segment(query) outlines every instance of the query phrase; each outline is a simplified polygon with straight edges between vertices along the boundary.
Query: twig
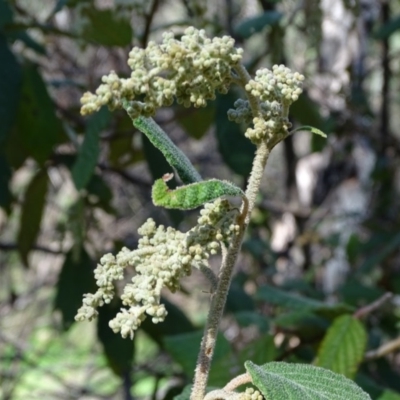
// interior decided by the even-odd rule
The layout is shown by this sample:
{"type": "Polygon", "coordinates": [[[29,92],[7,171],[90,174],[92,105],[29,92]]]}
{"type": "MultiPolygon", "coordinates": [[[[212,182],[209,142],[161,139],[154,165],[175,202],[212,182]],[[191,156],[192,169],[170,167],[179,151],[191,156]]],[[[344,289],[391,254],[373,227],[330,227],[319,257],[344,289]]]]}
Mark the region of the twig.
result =
{"type": "Polygon", "coordinates": [[[389,292],[387,292],[379,298],[370,304],[367,305],[357,310],[353,315],[355,318],[360,319],[366,316],[372,312],[383,306],[384,304],[393,298],[393,294],[389,292]]]}
{"type": "Polygon", "coordinates": [[[107,165],[103,163],[98,163],[97,165],[102,171],[115,173],[127,181],[135,185],[137,185],[147,189],[151,188],[151,184],[148,182],[140,178],[134,176],[130,174],[123,170],[107,165]]]}
{"type": "Polygon", "coordinates": [[[223,389],[223,390],[228,391],[232,391],[236,389],[238,387],[244,384],[252,382],[251,376],[247,373],[246,373],[238,376],[231,380],[223,389]]]}
{"type": "MultiPolygon", "coordinates": [[[[43,252],[55,255],[61,255],[65,253],[61,250],[57,250],[51,249],[47,247],[37,245],[30,248],[32,249],[30,250],[43,252]]],[[[14,243],[1,243],[0,241],[0,250],[7,251],[14,251],[18,250],[18,245],[14,243]]]]}
{"type": "Polygon", "coordinates": [[[366,360],[370,360],[382,357],[399,349],[400,349],[400,337],[397,338],[384,344],[377,349],[373,350],[370,351],[366,353],[364,359],[366,360]]]}
{"type": "Polygon", "coordinates": [[[146,21],[144,31],[141,40],[142,47],[145,48],[147,45],[148,40],[150,32],[150,30],[153,19],[154,16],[159,4],[159,0],[154,0],[152,4],[151,8],[149,12],[145,17],[146,21]]]}

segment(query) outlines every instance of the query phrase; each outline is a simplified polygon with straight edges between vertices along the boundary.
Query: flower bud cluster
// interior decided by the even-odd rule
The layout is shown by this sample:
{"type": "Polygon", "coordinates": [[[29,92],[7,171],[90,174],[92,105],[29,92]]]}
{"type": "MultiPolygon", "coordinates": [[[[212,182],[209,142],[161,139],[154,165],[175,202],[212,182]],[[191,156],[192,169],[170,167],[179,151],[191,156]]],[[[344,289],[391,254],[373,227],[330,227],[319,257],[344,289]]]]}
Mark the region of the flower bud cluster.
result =
{"type": "Polygon", "coordinates": [[[228,201],[218,199],[213,203],[206,204],[196,226],[187,233],[183,233],[170,227],[157,226],[153,220],[149,219],[139,228],[138,233],[142,236],[138,244],[138,248],[132,251],[124,247],[115,257],[110,254],[104,255],[95,271],[96,284],[100,287],[95,294],[84,295],[83,305],[78,311],[75,320],[93,319],[98,313],[96,308],[110,302],[115,292],[113,281],[123,279],[123,270],[129,266],[134,267],[136,272],[129,283],[124,287],[121,297],[124,307],[109,324],[114,332],[120,332],[123,337],[133,337],[135,331],[148,314],[152,319],[152,323],[164,322],[167,312],[164,305],[160,303],[161,299],[161,291],[165,286],[173,292],[179,288],[181,278],[190,274],[192,266],[198,267],[208,265],[209,254],[216,254],[222,243],[226,243],[239,229],[235,222],[239,211],[232,207],[228,201]]]}
{"type": "Polygon", "coordinates": [[[297,100],[302,91],[302,84],[305,79],[303,75],[297,72],[293,72],[288,68],[283,65],[274,65],[271,72],[268,68],[261,69],[256,72],[256,76],[254,80],[250,80],[245,87],[245,88],[248,93],[264,102],[274,100],[281,104],[289,105],[297,100]]]}
{"type": "Polygon", "coordinates": [[[131,106],[129,113],[134,118],[140,115],[148,117],[154,115],[157,108],[171,105],[175,99],[186,107],[193,105],[197,107],[205,107],[207,101],[215,98],[215,91],[226,93],[232,80],[231,71],[240,61],[242,57],[242,49],[234,48],[234,40],[228,36],[210,39],[206,37],[205,32],[189,26],[180,40],[175,39],[174,34],[169,32],[163,34],[163,41],[160,46],[151,40],[145,50],[134,46],[129,55],[128,64],[132,70],[131,77],[124,79],[117,76],[115,72],[111,72],[108,76],[103,76],[101,84],[94,94],[86,91],[81,100],[82,105],[81,112],[83,116],[99,110],[101,106],[106,105],[113,109],[117,107],[121,107],[124,100],[129,102],[131,106]]]}
{"type": "Polygon", "coordinates": [[[238,209],[232,207],[228,200],[218,199],[212,203],[207,203],[201,211],[198,223],[192,230],[187,233],[186,244],[190,254],[195,254],[194,261],[206,261],[212,255],[216,255],[222,244],[228,245],[229,239],[238,232],[239,227],[236,223],[236,219],[239,213],[238,209]]]}
{"type": "Polygon", "coordinates": [[[240,396],[240,400],[263,400],[263,397],[261,393],[253,388],[247,388],[244,393],[241,393],[240,396]]]}
{"type": "Polygon", "coordinates": [[[102,257],[97,267],[94,271],[96,283],[99,288],[95,294],[84,294],[83,306],[79,309],[75,318],[76,321],[91,320],[96,317],[97,317],[98,313],[96,309],[106,303],[110,303],[113,298],[115,293],[114,286],[114,281],[123,279],[123,270],[128,266],[129,262],[126,257],[126,253],[127,249],[123,249],[115,258],[112,254],[107,254],[102,257]]]}
{"type": "Polygon", "coordinates": [[[302,91],[302,84],[304,80],[304,76],[296,72],[294,73],[288,68],[282,65],[274,65],[272,71],[266,68],[257,71],[255,78],[246,84],[245,89],[251,96],[258,100],[260,107],[260,115],[254,116],[249,102],[241,99],[237,100],[233,106],[236,108],[228,111],[228,118],[235,122],[248,124],[252,123],[253,127],[249,127],[244,135],[256,144],[263,140],[273,140],[277,134],[286,133],[290,126],[287,113],[290,105],[297,100],[302,91]]]}

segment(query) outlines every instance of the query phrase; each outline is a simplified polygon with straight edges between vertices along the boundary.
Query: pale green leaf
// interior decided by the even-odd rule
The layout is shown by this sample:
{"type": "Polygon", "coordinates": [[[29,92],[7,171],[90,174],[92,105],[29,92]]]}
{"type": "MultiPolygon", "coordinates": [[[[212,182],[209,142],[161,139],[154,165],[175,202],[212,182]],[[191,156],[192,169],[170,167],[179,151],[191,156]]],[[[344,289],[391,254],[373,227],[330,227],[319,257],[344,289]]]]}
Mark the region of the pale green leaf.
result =
{"type": "Polygon", "coordinates": [[[371,400],[370,396],[366,393],[353,382],[344,376],[322,368],[310,365],[302,364],[292,364],[281,362],[273,362],[258,366],[247,360],[245,366],[252,379],[253,383],[261,392],[267,400],[358,400],[371,400]]]}
{"type": "Polygon", "coordinates": [[[323,137],[326,138],[327,136],[324,132],[319,129],[312,126],[304,125],[293,130],[291,133],[292,134],[299,131],[309,131],[313,133],[323,137]]]}
{"type": "Polygon", "coordinates": [[[232,183],[215,179],[194,183],[184,186],[179,187],[173,190],[169,189],[166,182],[172,178],[174,174],[166,174],[163,178],[155,181],[152,190],[152,197],[153,201],[156,206],[161,206],[166,208],[187,210],[196,208],[206,203],[217,199],[223,196],[244,196],[243,191],[232,183]]]}
{"type": "Polygon", "coordinates": [[[367,336],[365,329],[361,322],[357,319],[350,315],[342,315],[336,319],[328,330],[320,346],[317,357],[316,365],[322,367],[327,368],[335,372],[340,373],[350,378],[353,378],[359,365],[363,358],[366,346],[367,336]]]}

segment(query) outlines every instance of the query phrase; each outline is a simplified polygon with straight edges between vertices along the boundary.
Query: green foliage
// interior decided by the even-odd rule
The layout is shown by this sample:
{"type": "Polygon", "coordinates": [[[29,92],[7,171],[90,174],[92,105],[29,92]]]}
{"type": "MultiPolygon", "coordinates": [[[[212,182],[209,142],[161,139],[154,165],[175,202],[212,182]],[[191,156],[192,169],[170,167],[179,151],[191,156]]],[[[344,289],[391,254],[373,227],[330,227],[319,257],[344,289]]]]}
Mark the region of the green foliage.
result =
{"type": "Polygon", "coordinates": [[[310,132],[318,135],[325,138],[328,136],[325,133],[318,129],[312,126],[301,126],[292,131],[292,133],[294,133],[300,131],[310,131],[310,132]]]}
{"type": "Polygon", "coordinates": [[[367,335],[364,327],[360,321],[350,315],[343,315],[336,318],[331,326],[328,330],[320,346],[317,357],[316,365],[322,367],[329,369],[335,372],[340,373],[350,378],[354,377],[358,367],[364,356],[367,340],[367,335]]]}
{"type": "Polygon", "coordinates": [[[209,103],[206,107],[198,109],[194,112],[188,112],[186,111],[184,115],[182,112],[182,116],[178,117],[178,121],[180,125],[184,128],[186,133],[191,137],[198,140],[202,139],[212,125],[215,118],[215,103],[209,103]]]}
{"type": "MultiPolygon", "coordinates": [[[[153,119],[141,117],[133,121],[135,127],[145,134],[152,144],[160,151],[171,166],[175,169],[184,184],[197,182],[202,179],[187,157],[180,149],[176,147],[166,134],[153,119]]],[[[165,173],[169,171],[164,171],[165,173]]]]}
{"type": "MultiPolygon", "coordinates": [[[[4,36],[0,32],[0,57],[1,61],[0,66],[0,135],[0,146],[9,133],[14,123],[16,116],[20,98],[21,78],[21,68],[15,56],[9,48],[8,44],[4,36]]],[[[0,18],[5,18],[6,16],[4,11],[2,12],[0,7],[0,18]]],[[[1,2],[0,6],[7,3],[1,2]]]]}
{"type": "Polygon", "coordinates": [[[129,21],[127,18],[123,18],[116,16],[114,11],[110,9],[106,10],[100,10],[95,8],[90,4],[84,8],[83,15],[88,18],[88,23],[84,28],[82,36],[87,40],[105,46],[128,46],[131,42],[133,32],[129,21]]]}
{"type": "Polygon", "coordinates": [[[8,164],[3,155],[0,154],[0,207],[6,210],[9,210],[9,207],[12,200],[12,195],[10,191],[9,184],[10,179],[12,175],[12,171],[8,164]]]}
{"type": "MultiPolygon", "coordinates": [[[[320,1],[293,2],[259,1],[249,13],[243,2],[218,0],[212,8],[204,1],[151,2],[118,0],[104,3],[87,0],[59,0],[51,2],[0,0],[0,355],[0,398],[83,397],[117,399],[129,391],[139,399],[145,386],[147,397],[168,400],[193,377],[207,301],[197,302],[198,292],[213,293],[214,288],[197,270],[183,282],[174,304],[163,298],[169,316],[157,326],[146,318],[141,328],[147,341],[142,347],[140,335],[132,341],[113,334],[107,322],[121,309],[119,300],[101,308],[97,326],[74,325],[74,316],[84,293],[94,291],[93,264],[106,250],[137,246],[137,228],[148,218],[187,232],[199,214],[169,208],[165,214],[150,204],[150,192],[154,180],[161,196],[160,205],[189,209],[223,195],[243,196],[242,190],[222,180],[230,178],[244,187],[250,172],[256,148],[243,134],[253,124],[252,118],[238,125],[226,119],[227,112],[245,91],[224,93],[229,76],[222,83],[221,92],[207,98],[207,107],[188,109],[168,98],[167,107],[154,117],[167,132],[150,119],[140,117],[133,122],[124,112],[111,115],[105,108],[88,119],[78,116],[80,95],[99,86],[102,75],[113,68],[122,79],[131,79],[124,60],[132,44],[143,49],[150,40],[159,41],[162,30],[172,28],[178,41],[187,26],[204,27],[211,37],[222,37],[229,32],[245,50],[246,67],[252,77],[257,69],[283,63],[299,67],[306,77],[305,91],[290,108],[291,133],[304,129],[318,134],[301,142],[295,137],[273,152],[247,232],[244,253],[237,266],[247,274],[234,279],[226,303],[222,331],[212,365],[210,384],[222,387],[242,371],[246,359],[264,367],[246,364],[254,373],[266,398],[331,398],[368,399],[351,382],[318,366],[353,379],[375,400],[400,400],[397,357],[365,358],[365,353],[398,338],[398,305],[389,301],[362,318],[362,323],[350,315],[389,292],[400,292],[398,269],[400,235],[397,141],[394,127],[399,125],[396,103],[398,85],[396,42],[400,25],[398,3],[382,4],[368,16],[367,27],[359,36],[367,52],[354,65],[354,57],[342,56],[349,64],[340,69],[335,56],[349,50],[338,42],[338,52],[329,51],[322,29],[330,10],[321,11],[320,1]],[[297,206],[296,161],[324,150],[326,168],[314,170],[317,189],[326,195],[326,202],[297,206]],[[326,264],[337,253],[343,254],[350,267],[332,294],[322,290],[326,264]],[[274,250],[275,223],[288,214],[294,217],[297,236],[278,252],[274,250]],[[341,208],[340,193],[349,194],[360,185],[367,208],[349,217],[341,208]],[[344,237],[328,240],[322,226],[334,227],[345,221],[344,237]],[[370,148],[376,165],[370,178],[360,163],[370,148]],[[171,171],[176,175],[167,185],[160,177],[171,171]],[[219,179],[203,182],[199,172],[219,179]],[[61,331],[53,328],[61,314],[61,331]],[[329,142],[322,137],[322,131],[331,136],[329,142]],[[189,137],[181,141],[182,128],[189,137]],[[229,178],[229,170],[241,177],[229,178]],[[293,271],[298,279],[290,281],[293,271]]],[[[197,80],[212,73],[205,67],[199,72],[193,67],[198,60],[190,52],[187,88],[181,94],[198,106],[197,80]]],[[[145,74],[179,82],[179,72],[172,63],[160,73],[150,65],[145,74]]],[[[345,0],[345,19],[356,23],[366,12],[345,0]]],[[[190,385],[177,398],[190,399],[190,385]]],[[[133,100],[147,102],[142,91],[133,100]]],[[[117,297],[122,293],[119,281],[115,286],[117,297]]],[[[127,275],[134,273],[128,265],[127,275]]]]}
{"type": "Polygon", "coordinates": [[[243,131],[239,125],[226,119],[226,116],[229,109],[232,108],[234,102],[237,98],[233,93],[229,92],[226,96],[217,95],[216,108],[216,119],[215,121],[216,137],[218,141],[218,149],[222,156],[225,163],[231,170],[237,174],[247,177],[250,173],[255,151],[255,145],[244,137],[243,131]]]}
{"type": "Polygon", "coordinates": [[[74,318],[77,310],[81,303],[83,294],[95,290],[95,282],[93,272],[94,262],[82,246],[78,251],[74,248],[67,253],[59,276],[56,288],[56,296],[54,302],[54,309],[60,311],[62,316],[62,326],[64,330],[69,329],[71,325],[75,322],[74,318]]]}
{"type": "Polygon", "coordinates": [[[166,174],[163,178],[155,181],[152,190],[152,198],[155,205],[166,208],[187,210],[197,208],[206,203],[210,202],[224,196],[244,196],[243,191],[232,183],[215,179],[194,183],[179,187],[173,190],[169,189],[166,182],[172,178],[171,174],[166,174]]]}
{"type": "MultiPolygon", "coordinates": [[[[182,368],[183,372],[191,379],[193,376],[198,354],[198,346],[203,335],[203,330],[165,337],[164,340],[164,346],[174,361],[178,363],[182,368]]],[[[230,345],[226,338],[222,334],[218,335],[216,350],[214,356],[214,361],[217,362],[227,357],[230,352],[230,345]]]]}
{"type": "Polygon", "coordinates": [[[345,304],[334,304],[330,305],[326,303],[305,297],[289,293],[271,286],[263,285],[265,286],[260,287],[257,293],[257,298],[268,303],[269,304],[292,310],[315,313],[320,315],[330,317],[353,311],[353,308],[345,304]]]}
{"type": "Polygon", "coordinates": [[[262,14],[245,20],[236,26],[234,31],[237,36],[243,39],[247,39],[254,34],[262,31],[265,27],[269,26],[273,26],[279,23],[279,22],[283,16],[282,13],[275,11],[267,11],[262,14]]]}
{"type": "Polygon", "coordinates": [[[84,140],[79,150],[77,158],[72,168],[71,172],[75,187],[79,190],[84,188],[88,183],[94,172],[97,163],[100,150],[99,142],[100,140],[99,135],[106,127],[110,119],[110,113],[104,106],[99,112],[92,116],[90,118],[88,122],[84,140]]]}
{"type": "Polygon", "coordinates": [[[20,256],[24,264],[28,267],[28,254],[35,243],[39,232],[46,203],[46,197],[48,186],[48,175],[46,170],[39,170],[34,176],[30,182],[26,190],[23,203],[19,226],[19,230],[17,238],[17,243],[20,256]]]}
{"type": "Polygon", "coordinates": [[[54,104],[47,91],[45,83],[37,67],[29,64],[24,66],[22,77],[22,86],[21,99],[17,116],[17,132],[12,133],[19,136],[19,142],[26,151],[40,164],[44,164],[49,157],[55,145],[59,143],[65,139],[63,127],[61,121],[57,118],[54,104]]]}
{"type": "Polygon", "coordinates": [[[378,28],[378,29],[375,33],[375,38],[380,40],[384,40],[388,38],[392,35],[398,30],[400,29],[400,16],[398,16],[391,19],[378,28]]]}
{"type": "Polygon", "coordinates": [[[133,363],[134,356],[135,340],[125,340],[119,335],[115,335],[109,326],[109,322],[121,308],[122,303],[119,301],[114,301],[109,304],[106,304],[99,312],[97,327],[97,334],[99,339],[103,346],[105,355],[109,366],[116,375],[122,378],[127,376],[131,370],[133,363]]]}
{"type": "Polygon", "coordinates": [[[282,399],[302,400],[306,399],[315,400],[324,400],[328,398],[331,400],[342,400],[346,399],[359,400],[366,400],[371,399],[369,395],[362,390],[350,380],[341,375],[337,374],[325,369],[309,365],[301,364],[290,364],[282,362],[276,362],[265,364],[259,367],[248,360],[245,364],[246,369],[252,378],[253,383],[261,392],[266,400],[278,400],[282,399]]]}

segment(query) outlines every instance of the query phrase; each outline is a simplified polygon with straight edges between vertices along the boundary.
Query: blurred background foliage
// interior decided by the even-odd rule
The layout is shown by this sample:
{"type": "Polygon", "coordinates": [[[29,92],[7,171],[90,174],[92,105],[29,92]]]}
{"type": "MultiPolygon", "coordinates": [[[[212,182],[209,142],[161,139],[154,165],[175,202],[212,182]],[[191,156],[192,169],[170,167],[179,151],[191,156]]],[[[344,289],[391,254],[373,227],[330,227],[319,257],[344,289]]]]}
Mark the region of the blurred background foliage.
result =
{"type": "MultiPolygon", "coordinates": [[[[180,294],[165,293],[169,317],[158,326],[147,321],[132,342],[113,334],[106,324],[120,306],[117,301],[102,309],[97,323],[73,323],[83,294],[94,290],[93,268],[105,252],[116,252],[123,246],[134,247],[138,241],[137,228],[148,218],[186,230],[195,223],[197,213],[167,212],[150,204],[151,182],[170,170],[162,155],[132,127],[131,121],[121,112],[110,113],[104,109],[87,119],[79,115],[79,99],[84,91],[96,89],[103,75],[114,69],[120,76],[130,74],[126,62],[132,45],[143,47],[151,40],[159,40],[164,30],[173,29],[178,36],[190,25],[206,29],[210,36],[230,34],[245,51],[245,65],[252,72],[279,62],[306,75],[305,92],[291,110],[292,123],[312,125],[328,133],[328,141],[301,131],[274,149],[233,282],[209,384],[222,387],[231,377],[244,372],[243,362],[248,359],[260,364],[268,361],[313,362],[354,379],[375,399],[400,399],[399,321],[400,289],[400,2],[385,0],[96,0],[0,0],[0,399],[172,399],[191,380],[209,299],[208,284],[198,271],[183,282],[180,294]]],[[[227,121],[226,113],[240,93],[234,90],[200,110],[184,109],[177,105],[159,112],[156,119],[190,158],[203,176],[229,179],[244,187],[251,165],[254,148],[243,136],[244,128],[227,121]]]]}

